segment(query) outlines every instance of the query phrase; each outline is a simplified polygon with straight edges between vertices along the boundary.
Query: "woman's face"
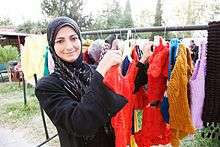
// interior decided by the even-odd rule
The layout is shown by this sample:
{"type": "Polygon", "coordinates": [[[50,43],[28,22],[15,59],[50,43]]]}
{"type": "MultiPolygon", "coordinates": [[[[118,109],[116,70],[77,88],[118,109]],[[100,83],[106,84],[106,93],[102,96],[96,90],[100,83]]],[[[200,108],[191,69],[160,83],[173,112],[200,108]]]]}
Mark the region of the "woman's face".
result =
{"type": "Polygon", "coordinates": [[[55,41],[54,48],[57,55],[63,60],[67,62],[73,62],[78,58],[81,51],[81,42],[78,35],[76,33],[70,26],[63,26],[58,32],[56,36],[55,41]]]}

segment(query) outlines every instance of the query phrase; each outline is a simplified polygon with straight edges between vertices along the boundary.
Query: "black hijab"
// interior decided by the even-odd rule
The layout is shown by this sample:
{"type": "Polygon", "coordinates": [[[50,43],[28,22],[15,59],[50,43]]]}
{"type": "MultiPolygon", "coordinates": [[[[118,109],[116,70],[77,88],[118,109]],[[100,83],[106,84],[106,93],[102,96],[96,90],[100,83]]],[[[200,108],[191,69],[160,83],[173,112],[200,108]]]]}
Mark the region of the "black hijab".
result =
{"type": "Polygon", "coordinates": [[[59,57],[57,55],[54,48],[55,40],[57,34],[60,29],[65,26],[70,26],[75,31],[79,38],[82,45],[80,30],[76,22],[72,19],[68,17],[58,17],[51,21],[48,26],[47,31],[47,37],[49,48],[53,58],[55,64],[55,68],[54,71],[65,84],[64,85],[65,88],[75,99],[80,100],[81,96],[84,94],[86,87],[88,87],[90,83],[93,72],[92,68],[88,65],[84,63],[83,62],[82,53],[82,49],[81,47],[81,52],[79,56],[74,62],[70,63],[63,60],[59,57]]]}

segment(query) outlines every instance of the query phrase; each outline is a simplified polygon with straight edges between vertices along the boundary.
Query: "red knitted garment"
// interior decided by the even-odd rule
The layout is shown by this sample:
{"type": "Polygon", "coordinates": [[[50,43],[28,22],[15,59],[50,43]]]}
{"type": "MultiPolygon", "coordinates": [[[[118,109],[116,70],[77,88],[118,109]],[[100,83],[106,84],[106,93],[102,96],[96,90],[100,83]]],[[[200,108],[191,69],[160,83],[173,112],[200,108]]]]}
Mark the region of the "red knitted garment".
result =
{"type": "Polygon", "coordinates": [[[142,125],[142,129],[138,132],[135,135],[135,140],[138,145],[138,147],[150,147],[151,145],[164,144],[168,144],[170,141],[170,137],[171,133],[169,128],[162,118],[162,113],[161,115],[160,107],[153,107],[149,106],[151,102],[158,100],[161,102],[164,95],[164,93],[166,89],[166,84],[168,76],[168,67],[169,51],[168,47],[163,45],[162,42],[162,38],[160,38],[160,46],[156,47],[154,52],[152,56],[150,57],[149,62],[149,67],[147,75],[148,77],[147,97],[146,97],[148,104],[145,105],[143,112],[142,125]]]}
{"type": "Polygon", "coordinates": [[[128,70],[128,71],[126,76],[122,76],[120,67],[118,66],[113,66],[107,73],[104,79],[104,83],[111,89],[117,93],[127,98],[128,102],[112,119],[111,122],[115,132],[115,138],[116,136],[115,143],[116,147],[126,147],[126,145],[130,145],[130,140],[132,124],[132,115],[134,106],[135,96],[132,92],[133,92],[134,88],[134,80],[137,73],[136,62],[133,60],[130,64],[128,70]]]}

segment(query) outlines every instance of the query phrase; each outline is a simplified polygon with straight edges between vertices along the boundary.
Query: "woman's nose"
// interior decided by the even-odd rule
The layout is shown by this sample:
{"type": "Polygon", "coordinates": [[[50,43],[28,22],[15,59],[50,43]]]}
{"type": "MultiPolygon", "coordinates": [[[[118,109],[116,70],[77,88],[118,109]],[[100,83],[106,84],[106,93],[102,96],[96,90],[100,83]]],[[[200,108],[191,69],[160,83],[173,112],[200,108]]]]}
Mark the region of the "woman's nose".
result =
{"type": "Polygon", "coordinates": [[[68,41],[67,39],[65,49],[68,50],[73,50],[74,45],[73,47],[73,41],[72,43],[69,39],[68,41]]]}

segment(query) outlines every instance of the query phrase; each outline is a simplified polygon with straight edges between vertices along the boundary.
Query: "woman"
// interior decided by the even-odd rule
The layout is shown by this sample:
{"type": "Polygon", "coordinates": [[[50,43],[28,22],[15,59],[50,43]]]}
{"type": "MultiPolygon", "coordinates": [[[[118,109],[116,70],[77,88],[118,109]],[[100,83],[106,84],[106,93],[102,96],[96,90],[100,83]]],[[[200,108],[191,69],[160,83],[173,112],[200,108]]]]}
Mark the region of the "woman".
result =
{"type": "Polygon", "coordinates": [[[90,66],[82,62],[82,42],[79,28],[75,21],[67,17],[58,17],[49,23],[47,33],[48,44],[55,63],[54,73],[41,79],[37,84],[35,92],[38,99],[41,105],[57,129],[60,141],[61,147],[114,147],[114,133],[111,127],[110,121],[112,116],[114,116],[127,102],[125,98],[113,92],[104,85],[102,81],[107,71],[114,65],[120,64],[122,61],[122,56],[120,51],[108,51],[95,70],[90,66]]]}

